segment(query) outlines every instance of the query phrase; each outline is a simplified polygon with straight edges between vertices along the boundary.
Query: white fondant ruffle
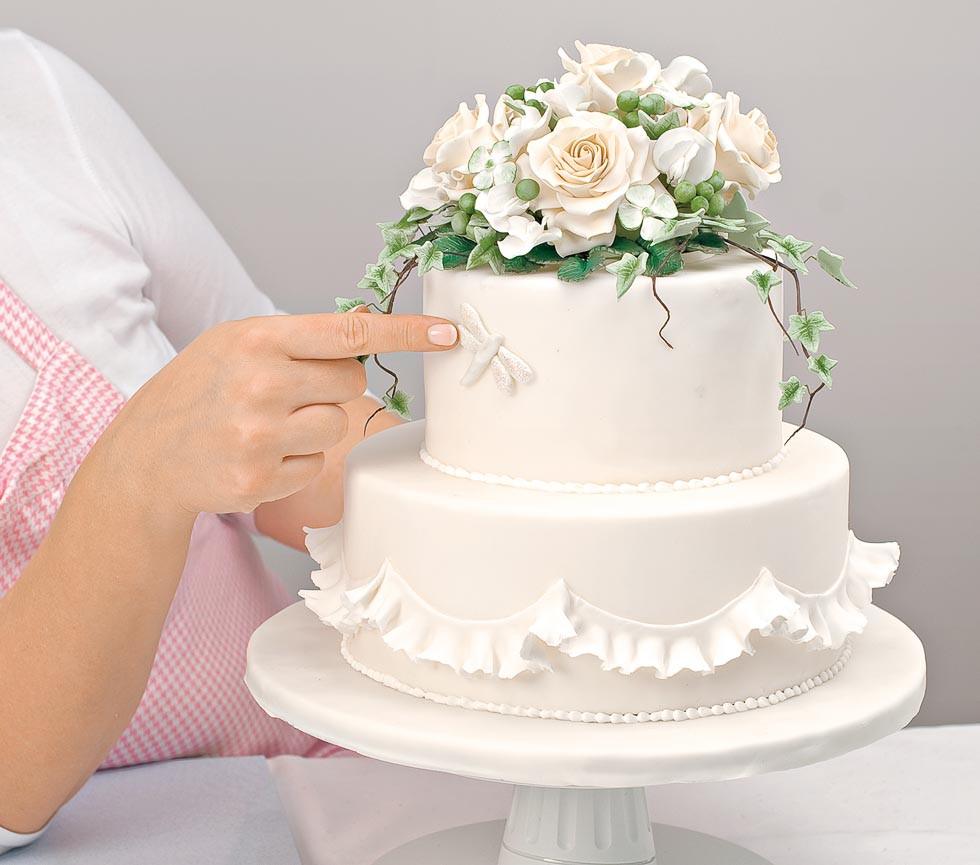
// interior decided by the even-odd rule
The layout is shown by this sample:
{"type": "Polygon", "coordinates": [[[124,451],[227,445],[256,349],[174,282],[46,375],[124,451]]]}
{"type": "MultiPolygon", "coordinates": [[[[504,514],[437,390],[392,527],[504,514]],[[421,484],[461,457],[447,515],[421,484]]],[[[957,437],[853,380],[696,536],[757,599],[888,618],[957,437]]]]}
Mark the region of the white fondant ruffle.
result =
{"type": "Polygon", "coordinates": [[[307,530],[307,546],[322,568],[311,575],[318,590],[299,593],[323,622],[348,635],[365,626],[378,630],[385,644],[415,661],[431,661],[448,666],[461,675],[485,674],[503,679],[551,669],[542,647],[550,646],[572,657],[591,654],[600,660],[604,670],[629,674],[647,668],[663,679],[688,670],[707,674],[743,654],[753,653],[752,634],[774,635],[817,649],[840,649],[849,635],[862,632],[867,621],[862,610],[871,603],[871,590],[888,584],[898,565],[899,551],[897,543],[869,544],[850,534],[846,558],[839,579],[825,592],[809,595],[779,581],[766,567],[743,593],[709,616],[685,623],[665,625],[637,622],[603,610],[571,592],[560,579],[533,604],[503,619],[466,620],[444,614],[416,593],[387,560],[369,583],[351,588],[343,565],[341,527],[307,530]]]}

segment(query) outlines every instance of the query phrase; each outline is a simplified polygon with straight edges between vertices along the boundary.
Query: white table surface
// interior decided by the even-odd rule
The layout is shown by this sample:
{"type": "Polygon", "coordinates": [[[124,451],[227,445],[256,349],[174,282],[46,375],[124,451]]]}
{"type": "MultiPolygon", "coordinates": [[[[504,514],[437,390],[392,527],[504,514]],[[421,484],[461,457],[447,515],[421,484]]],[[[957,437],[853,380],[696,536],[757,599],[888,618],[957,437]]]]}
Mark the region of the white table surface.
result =
{"type": "MultiPolygon", "coordinates": [[[[368,865],[391,848],[435,830],[507,816],[510,792],[507,786],[354,758],[319,760],[282,757],[187,760],[100,773],[63,809],[37,844],[1,857],[2,865],[182,865],[186,863],[221,865],[368,865]]],[[[974,865],[980,864],[980,725],[909,729],[854,753],[818,765],[737,781],[652,788],[648,795],[654,820],[707,832],[744,845],[779,865],[974,865]]]]}

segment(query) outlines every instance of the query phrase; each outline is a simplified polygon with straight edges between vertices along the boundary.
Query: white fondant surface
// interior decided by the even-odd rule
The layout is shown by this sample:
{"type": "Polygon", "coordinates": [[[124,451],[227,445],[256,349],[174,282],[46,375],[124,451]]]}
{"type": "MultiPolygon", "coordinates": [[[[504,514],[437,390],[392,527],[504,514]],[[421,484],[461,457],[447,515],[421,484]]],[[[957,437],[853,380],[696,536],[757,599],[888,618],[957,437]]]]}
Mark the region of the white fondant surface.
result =
{"type": "MultiPolygon", "coordinates": [[[[681,273],[657,280],[657,292],[672,313],[664,334],[672,350],[657,335],[667,316],[643,278],[617,303],[614,276],[600,272],[581,285],[560,282],[553,271],[499,277],[476,271],[432,271],[424,277],[424,311],[458,321],[461,303],[472,304],[489,331],[502,337],[504,347],[517,353],[534,370],[534,380],[503,393],[488,374],[465,386],[460,384],[475,356],[463,348],[424,356],[427,419],[426,450],[439,462],[471,471],[558,482],[628,483],[684,480],[724,474],[763,464],[779,452],[782,444],[777,383],[782,376],[783,337],[776,321],[746,277],[759,263],[748,255],[731,253],[691,262],[681,273]],[[639,370],[643,387],[635,387],[639,370]]],[[[777,312],[783,311],[779,289],[770,294],[777,312]]]]}
{"type": "Polygon", "coordinates": [[[848,463],[841,448],[813,432],[800,432],[779,469],[742,483],[665,495],[582,496],[522,490],[448,477],[423,464],[417,455],[426,423],[416,422],[375,435],[356,446],[347,461],[343,559],[353,587],[374,580],[386,558],[419,596],[446,615],[466,619],[502,619],[533,604],[560,579],[578,596],[606,612],[636,621],[665,624],[686,623],[711,615],[753,585],[764,566],[782,582],[804,593],[824,592],[840,577],[848,545],[848,463]]]}
{"type": "Polygon", "coordinates": [[[799,698],[763,710],[703,719],[691,724],[575,724],[507,716],[442,706],[393,691],[350,669],[339,653],[339,634],[327,628],[300,603],[267,620],[254,634],[249,646],[246,683],[264,710],[307,732],[372,757],[394,763],[484,779],[545,786],[625,787],[678,782],[723,780],[801,766],[824,760],[863,746],[905,726],[919,709],[925,686],[925,659],[920,641],[899,620],[875,608],[869,609],[869,628],[854,641],[854,653],[846,669],[831,682],[799,698]]]}

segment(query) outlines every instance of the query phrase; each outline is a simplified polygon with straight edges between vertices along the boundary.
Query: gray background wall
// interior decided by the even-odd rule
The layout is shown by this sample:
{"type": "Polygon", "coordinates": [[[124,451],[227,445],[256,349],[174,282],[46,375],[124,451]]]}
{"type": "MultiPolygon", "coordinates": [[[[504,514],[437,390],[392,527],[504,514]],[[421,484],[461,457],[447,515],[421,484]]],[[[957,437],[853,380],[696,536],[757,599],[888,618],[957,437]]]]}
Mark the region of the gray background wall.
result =
{"type": "MultiPolygon", "coordinates": [[[[705,60],[719,89],[732,89],[767,112],[780,141],[785,180],[765,195],[761,208],[778,227],[845,253],[856,292],[814,275],[807,295],[839,325],[826,347],[841,363],[833,393],[814,407],[813,426],[843,444],[852,460],[852,526],[862,539],[902,541],[904,562],[895,583],[876,598],[920,633],[929,653],[931,683],[921,722],[980,721],[980,596],[978,558],[978,389],[974,367],[980,309],[976,263],[978,219],[976,15],[965,0],[909,4],[839,0],[780,4],[591,2],[403,3],[364,2],[345,5],[287,0],[263,4],[231,0],[86,0],[0,0],[0,25],[15,26],[60,48],[90,70],[127,109],[220,227],[257,282],[282,306],[293,311],[331,310],[334,294],[348,295],[378,246],[374,223],[397,214],[397,198],[435,129],[461,99],[560,71],[555,50],[578,39],[631,45],[664,60],[685,52],[705,60]]],[[[294,584],[306,581],[306,557],[269,548],[269,560],[294,584]]],[[[401,360],[408,387],[420,395],[420,365],[414,358],[401,360]]],[[[418,305],[414,286],[404,309],[418,305]]]]}

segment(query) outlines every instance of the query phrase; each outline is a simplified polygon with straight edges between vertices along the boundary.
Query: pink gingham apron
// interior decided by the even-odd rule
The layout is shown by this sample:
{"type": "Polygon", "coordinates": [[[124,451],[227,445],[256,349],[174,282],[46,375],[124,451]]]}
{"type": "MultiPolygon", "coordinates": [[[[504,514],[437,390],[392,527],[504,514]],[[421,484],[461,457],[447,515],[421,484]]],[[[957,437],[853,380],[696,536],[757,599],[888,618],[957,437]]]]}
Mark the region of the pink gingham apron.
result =
{"type": "MultiPolygon", "coordinates": [[[[266,571],[249,534],[248,517],[201,514],[194,525],[185,569],[165,624],[145,693],[132,720],[102,765],[106,768],[198,755],[302,754],[327,757],[342,750],[314,739],[266,715],[251,698],[243,682],[247,642],[254,628],[289,602],[282,585],[266,571]]],[[[0,457],[0,596],[8,590],[33,556],[51,524],[71,478],[96,440],[125,402],[118,390],[70,345],[58,339],[10,288],[0,281],[0,336],[38,373],[28,403],[0,457]]]]}

